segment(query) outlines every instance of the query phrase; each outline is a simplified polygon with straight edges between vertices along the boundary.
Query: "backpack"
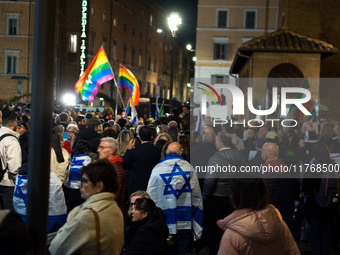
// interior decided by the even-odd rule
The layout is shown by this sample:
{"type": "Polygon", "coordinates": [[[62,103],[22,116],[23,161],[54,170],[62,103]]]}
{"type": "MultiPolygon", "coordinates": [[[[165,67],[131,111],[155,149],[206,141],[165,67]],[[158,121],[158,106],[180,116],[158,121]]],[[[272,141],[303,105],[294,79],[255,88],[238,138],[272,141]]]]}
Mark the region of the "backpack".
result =
{"type": "Polygon", "coordinates": [[[323,173],[319,188],[319,190],[315,192],[316,201],[320,207],[329,208],[339,208],[339,180],[338,176],[336,172],[331,172],[331,173],[327,171],[327,173],[323,173]]]}
{"type": "MultiPolygon", "coordinates": [[[[1,182],[8,168],[8,164],[5,169],[3,169],[2,162],[3,158],[2,160],[1,150],[0,153],[0,182],[1,182]]],[[[7,133],[8,134],[5,134],[1,136],[0,137],[0,141],[4,138],[8,136],[10,136],[15,137],[18,141],[18,139],[15,135],[7,133]]]]}

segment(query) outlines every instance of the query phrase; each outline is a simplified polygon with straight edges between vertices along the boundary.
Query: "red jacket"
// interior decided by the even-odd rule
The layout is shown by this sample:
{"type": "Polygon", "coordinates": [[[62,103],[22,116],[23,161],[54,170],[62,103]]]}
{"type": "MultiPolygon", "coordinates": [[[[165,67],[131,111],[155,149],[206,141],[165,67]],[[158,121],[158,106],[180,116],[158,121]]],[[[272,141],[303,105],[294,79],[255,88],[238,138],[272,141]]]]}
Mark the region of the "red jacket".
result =
{"type": "Polygon", "coordinates": [[[113,164],[117,171],[119,178],[121,187],[120,188],[117,193],[115,197],[115,201],[119,204],[118,205],[122,212],[124,217],[125,218],[127,214],[127,205],[126,201],[127,201],[126,197],[127,193],[127,181],[125,171],[121,164],[123,162],[122,158],[118,155],[116,155],[110,158],[110,162],[113,163],[113,164]]]}

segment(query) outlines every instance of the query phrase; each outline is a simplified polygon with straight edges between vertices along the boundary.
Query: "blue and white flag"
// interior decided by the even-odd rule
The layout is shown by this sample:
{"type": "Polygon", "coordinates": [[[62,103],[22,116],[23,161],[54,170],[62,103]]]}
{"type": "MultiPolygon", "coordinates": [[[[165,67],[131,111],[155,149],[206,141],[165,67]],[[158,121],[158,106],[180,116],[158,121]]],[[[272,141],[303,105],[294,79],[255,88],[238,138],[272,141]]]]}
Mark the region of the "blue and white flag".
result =
{"type": "Polygon", "coordinates": [[[194,232],[196,240],[200,238],[203,230],[203,201],[197,175],[192,166],[185,160],[181,157],[175,154],[171,154],[165,158],[153,168],[148,184],[147,192],[157,205],[159,207],[163,210],[166,216],[166,222],[168,226],[170,234],[176,234],[177,230],[192,229],[194,232]]]}
{"type": "Polygon", "coordinates": [[[135,128],[138,124],[138,114],[136,109],[134,105],[132,103],[131,108],[131,114],[132,124],[135,128]]]}
{"type": "Polygon", "coordinates": [[[158,120],[160,115],[159,112],[159,106],[158,102],[159,96],[157,96],[156,100],[155,115],[155,120],[158,120]]]}
{"type": "Polygon", "coordinates": [[[196,125],[195,131],[201,133],[203,132],[204,125],[204,121],[200,110],[199,113],[196,125]]]}
{"type": "MultiPolygon", "coordinates": [[[[50,172],[49,204],[48,221],[48,233],[56,232],[66,223],[67,215],[67,209],[64,194],[62,188],[62,183],[54,172],[50,172]]],[[[27,184],[28,180],[27,175],[17,175],[16,183],[15,188],[13,199],[13,203],[15,211],[20,215],[22,219],[26,222],[27,195],[27,184]]]]}
{"type": "Polygon", "coordinates": [[[89,155],[85,154],[74,154],[71,160],[70,173],[68,180],[65,184],[66,187],[73,189],[79,189],[80,179],[80,169],[84,166],[89,165],[87,164],[91,163],[92,159],[89,155]]]}

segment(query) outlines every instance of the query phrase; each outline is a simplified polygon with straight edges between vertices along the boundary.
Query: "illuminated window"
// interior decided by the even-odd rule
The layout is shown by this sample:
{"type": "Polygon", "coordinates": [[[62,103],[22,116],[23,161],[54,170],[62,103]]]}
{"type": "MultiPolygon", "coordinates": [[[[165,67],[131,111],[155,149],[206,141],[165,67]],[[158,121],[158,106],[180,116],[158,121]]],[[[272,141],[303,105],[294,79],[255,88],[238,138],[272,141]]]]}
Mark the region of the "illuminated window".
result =
{"type": "Polygon", "coordinates": [[[150,26],[152,26],[153,22],[153,17],[154,16],[150,15],[149,22],[150,26]]]}
{"type": "Polygon", "coordinates": [[[113,26],[115,26],[116,28],[117,24],[117,18],[115,16],[113,19],[113,26]]]}
{"type": "Polygon", "coordinates": [[[94,5],[92,5],[91,8],[91,15],[94,16],[95,16],[95,13],[96,9],[94,5]]]}
{"type": "Polygon", "coordinates": [[[138,66],[141,67],[142,65],[142,53],[140,50],[138,58],[138,66]]]}
{"type": "Polygon", "coordinates": [[[69,34],[68,37],[68,43],[67,52],[70,53],[76,53],[77,51],[77,34],[69,34]]]}

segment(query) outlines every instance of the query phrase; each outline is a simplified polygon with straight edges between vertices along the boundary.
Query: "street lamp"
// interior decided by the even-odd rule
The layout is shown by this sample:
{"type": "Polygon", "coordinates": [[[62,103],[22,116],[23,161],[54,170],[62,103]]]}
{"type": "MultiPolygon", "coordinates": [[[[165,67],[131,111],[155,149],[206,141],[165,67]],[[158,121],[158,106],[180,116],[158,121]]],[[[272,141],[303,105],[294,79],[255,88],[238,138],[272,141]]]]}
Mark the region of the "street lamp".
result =
{"type": "Polygon", "coordinates": [[[171,110],[173,101],[173,86],[174,66],[175,53],[174,44],[174,39],[176,36],[176,31],[178,30],[178,26],[183,23],[182,22],[182,21],[178,14],[174,12],[173,14],[172,12],[168,18],[168,25],[172,35],[172,40],[171,65],[170,84],[170,103],[169,110],[171,110]]]}

